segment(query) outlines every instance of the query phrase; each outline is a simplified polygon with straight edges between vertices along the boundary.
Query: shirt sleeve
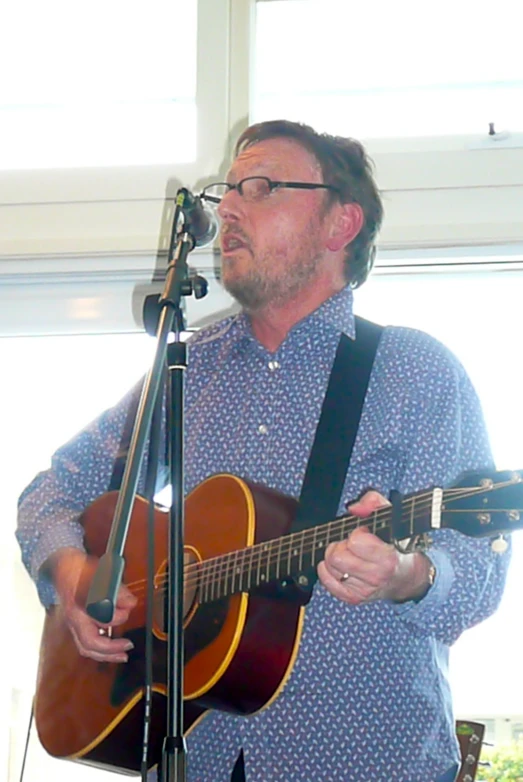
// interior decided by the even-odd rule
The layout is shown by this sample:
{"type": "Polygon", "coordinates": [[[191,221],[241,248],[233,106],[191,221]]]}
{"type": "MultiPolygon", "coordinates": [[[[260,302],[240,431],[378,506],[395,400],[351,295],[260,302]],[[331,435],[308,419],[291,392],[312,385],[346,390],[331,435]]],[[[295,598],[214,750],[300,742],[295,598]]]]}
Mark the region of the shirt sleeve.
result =
{"type": "Polygon", "coordinates": [[[23,563],[36,584],[41,602],[46,606],[57,602],[57,595],[49,578],[41,572],[41,567],[51,554],[63,547],[73,547],[83,549],[83,530],[79,520],[82,513],[91,502],[109,489],[117,458],[121,456],[122,438],[128,434],[129,418],[136,408],[142,385],[142,380],[117,405],[103,414],[62,447],[53,455],[50,469],[38,474],[20,496],[16,536],[21,548],[23,563]]]}
{"type": "MultiPolygon", "coordinates": [[[[424,476],[432,475],[430,485],[446,488],[454,484],[463,473],[477,470],[488,475],[494,466],[480,403],[470,380],[457,360],[446,352],[443,361],[436,363],[430,382],[421,384],[423,391],[411,396],[407,406],[415,406],[415,410],[407,410],[405,420],[412,422],[408,436],[400,491],[405,494],[428,487],[424,476]]],[[[431,531],[432,544],[426,552],[436,568],[435,581],[424,598],[418,602],[411,601],[393,605],[393,609],[399,618],[410,626],[412,631],[425,636],[430,635],[450,646],[464,630],[482,621],[495,611],[502,597],[510,556],[510,542],[505,553],[494,553],[490,538],[472,538],[450,529],[431,531]]]]}

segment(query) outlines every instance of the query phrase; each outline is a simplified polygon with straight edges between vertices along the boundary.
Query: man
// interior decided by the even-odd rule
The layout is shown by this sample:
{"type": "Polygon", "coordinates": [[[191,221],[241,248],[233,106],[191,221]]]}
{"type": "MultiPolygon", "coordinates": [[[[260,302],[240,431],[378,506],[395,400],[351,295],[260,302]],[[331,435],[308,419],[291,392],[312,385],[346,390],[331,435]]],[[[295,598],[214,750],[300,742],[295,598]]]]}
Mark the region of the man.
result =
{"type": "MultiPolygon", "coordinates": [[[[187,380],[186,488],[188,492],[214,472],[230,472],[298,497],[340,334],[355,338],[351,289],[364,281],[372,265],[383,210],[363,147],[353,140],[318,135],[310,128],[281,120],[250,127],[240,138],[226,183],[208,187],[206,193],[220,204],[223,285],[242,304],[242,312],[198,333],[192,342],[187,380]]],[[[213,711],[188,736],[188,777],[191,782],[228,782],[239,751],[243,750],[246,782],[329,782],[451,782],[458,769],[458,752],[447,677],[448,647],[466,628],[484,619],[498,606],[509,557],[492,551],[488,540],[472,540],[446,529],[433,534],[433,546],[425,553],[401,553],[363,528],[328,548],[306,614],[301,643],[293,671],[281,694],[268,708],[247,719],[213,711]]],[[[391,489],[406,493],[451,483],[463,471],[492,465],[479,403],[462,366],[439,343],[418,331],[389,327],[381,337],[339,509],[360,498],[349,510],[364,517],[383,504],[391,489]]],[[[101,661],[126,661],[129,642],[100,635],[98,626],[74,599],[78,573],[85,560],[78,517],[86,505],[107,489],[128,406],[135,391],[55,454],[52,468],[36,478],[21,497],[18,536],[26,564],[45,604],[61,599],[80,653],[101,661]]],[[[129,590],[122,586],[113,625],[124,623],[135,602],[129,590]]]]}

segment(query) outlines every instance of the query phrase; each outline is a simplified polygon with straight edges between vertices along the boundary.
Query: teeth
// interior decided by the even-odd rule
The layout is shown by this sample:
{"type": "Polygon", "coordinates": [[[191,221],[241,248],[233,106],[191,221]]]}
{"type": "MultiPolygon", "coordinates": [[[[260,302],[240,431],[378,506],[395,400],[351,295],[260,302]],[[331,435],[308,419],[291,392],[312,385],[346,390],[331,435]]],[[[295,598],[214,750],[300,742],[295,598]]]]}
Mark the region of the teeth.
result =
{"type": "Polygon", "coordinates": [[[228,249],[234,249],[242,246],[243,244],[240,239],[233,238],[231,238],[227,240],[226,245],[228,249]]]}

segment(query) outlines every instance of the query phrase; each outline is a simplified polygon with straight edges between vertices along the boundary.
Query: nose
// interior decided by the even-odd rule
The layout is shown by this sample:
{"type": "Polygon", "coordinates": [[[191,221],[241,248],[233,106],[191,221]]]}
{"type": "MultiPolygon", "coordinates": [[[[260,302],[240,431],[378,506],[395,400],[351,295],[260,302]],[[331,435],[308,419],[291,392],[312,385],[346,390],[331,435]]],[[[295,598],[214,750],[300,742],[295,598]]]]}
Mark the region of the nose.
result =
{"type": "Polygon", "coordinates": [[[223,196],[217,208],[218,216],[224,221],[238,220],[243,212],[243,199],[236,189],[231,189],[223,196]]]}

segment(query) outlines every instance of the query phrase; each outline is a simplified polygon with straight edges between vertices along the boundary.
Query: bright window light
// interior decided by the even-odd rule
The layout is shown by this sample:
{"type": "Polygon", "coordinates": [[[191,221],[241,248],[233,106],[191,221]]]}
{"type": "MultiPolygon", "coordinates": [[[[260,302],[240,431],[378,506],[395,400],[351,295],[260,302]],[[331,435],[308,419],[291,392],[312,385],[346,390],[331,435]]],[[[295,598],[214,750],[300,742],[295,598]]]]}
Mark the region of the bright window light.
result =
{"type": "Polygon", "coordinates": [[[146,164],[193,161],[196,156],[196,40],[197,0],[151,0],[146,4],[129,3],[124,0],[94,0],[86,4],[57,0],[41,3],[37,0],[10,0],[0,11],[0,140],[0,169],[21,169],[146,164]]]}
{"type": "Polygon", "coordinates": [[[523,131],[523,60],[520,52],[521,0],[502,0],[494,5],[473,0],[445,0],[429,4],[413,0],[373,0],[364,4],[343,0],[275,0],[257,4],[255,74],[252,113],[255,121],[281,117],[308,122],[319,129],[364,138],[488,133],[489,123],[494,123],[495,130],[523,131]]]}

